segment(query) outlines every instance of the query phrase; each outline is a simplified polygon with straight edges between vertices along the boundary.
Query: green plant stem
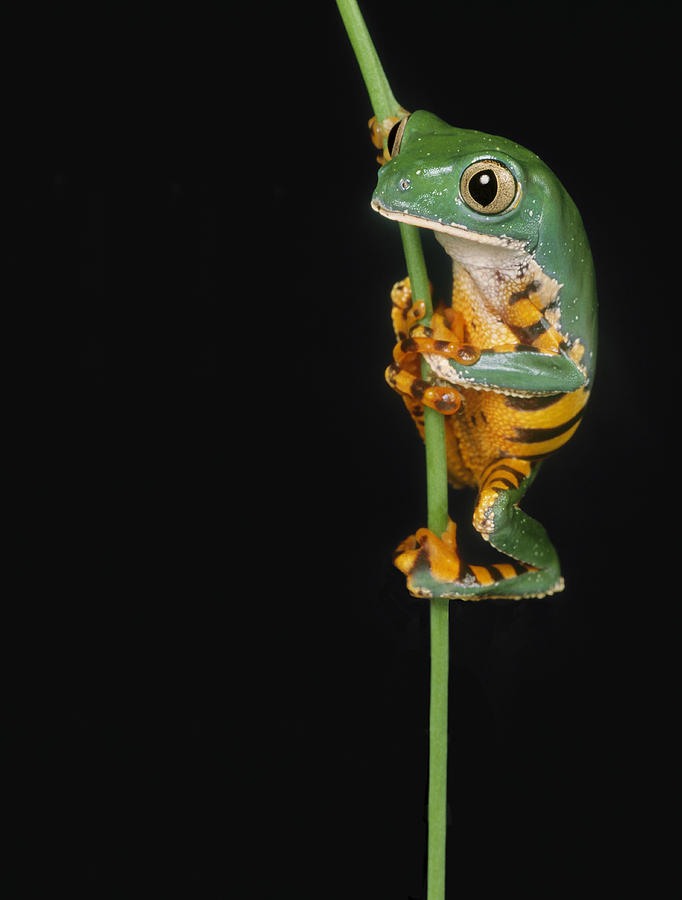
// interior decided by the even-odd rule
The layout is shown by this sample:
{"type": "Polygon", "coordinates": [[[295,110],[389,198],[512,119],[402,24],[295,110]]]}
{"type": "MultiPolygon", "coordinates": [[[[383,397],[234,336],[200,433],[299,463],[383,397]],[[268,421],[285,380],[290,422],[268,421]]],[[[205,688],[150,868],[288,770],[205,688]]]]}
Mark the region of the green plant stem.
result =
{"type": "MultiPolygon", "coordinates": [[[[447,803],[448,701],[449,656],[449,601],[435,597],[430,603],[430,664],[429,755],[427,881],[427,900],[445,900],[447,803]]],[[[448,519],[447,496],[447,463],[445,449],[444,417],[433,409],[424,408],[427,488],[428,527],[438,535],[445,531],[448,519]]],[[[414,298],[424,300],[426,307],[425,320],[430,320],[432,309],[429,287],[418,228],[401,224],[401,235],[414,298]]],[[[422,374],[425,379],[430,374],[428,364],[422,361],[422,374]]]]}
{"type": "Polygon", "coordinates": [[[374,114],[379,122],[397,114],[400,108],[394,96],[361,13],[355,0],[337,0],[337,5],[361,71],[374,114]]]}
{"type": "MultiPolygon", "coordinates": [[[[426,461],[428,528],[439,535],[447,528],[448,521],[447,492],[448,488],[444,417],[434,409],[424,408],[426,461]]],[[[432,307],[429,283],[422,250],[420,233],[418,228],[400,223],[400,230],[413,298],[424,300],[426,312],[422,323],[429,325],[432,313],[432,307]]],[[[430,377],[431,371],[426,361],[422,361],[422,374],[425,379],[430,377]]]]}
{"type": "MultiPolygon", "coordinates": [[[[448,719],[449,623],[449,600],[431,599],[430,606],[431,669],[430,674],[428,831],[427,862],[427,900],[445,900],[448,719]]],[[[359,9],[355,0],[337,0],[337,4],[363,76],[375,117],[381,122],[402,112],[392,92],[359,9]]],[[[424,411],[428,527],[439,535],[447,528],[447,463],[445,443],[444,416],[427,407],[424,411]]],[[[424,300],[426,306],[425,325],[430,321],[432,310],[429,285],[418,228],[400,223],[400,230],[413,298],[424,300]]],[[[423,376],[428,379],[430,372],[427,363],[422,361],[423,376]]]]}

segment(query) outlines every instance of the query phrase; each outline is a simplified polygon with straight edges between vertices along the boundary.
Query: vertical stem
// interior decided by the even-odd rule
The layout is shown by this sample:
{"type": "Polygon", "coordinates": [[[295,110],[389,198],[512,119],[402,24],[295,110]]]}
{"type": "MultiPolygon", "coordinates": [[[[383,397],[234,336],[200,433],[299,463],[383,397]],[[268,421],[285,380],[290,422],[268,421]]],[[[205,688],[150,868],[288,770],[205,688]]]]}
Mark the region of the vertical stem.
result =
{"type": "Polygon", "coordinates": [[[355,0],[337,0],[337,5],[357,60],[367,89],[374,114],[379,122],[397,113],[399,106],[392,92],[370,35],[367,29],[362,15],[355,0]]]}
{"type": "MultiPolygon", "coordinates": [[[[448,696],[449,659],[449,600],[434,597],[430,602],[430,663],[429,756],[428,805],[427,900],[445,900],[447,806],[448,696]]],[[[444,417],[433,409],[424,408],[427,489],[428,527],[438,535],[447,528],[447,465],[445,449],[444,417]]],[[[424,299],[426,307],[425,324],[430,320],[432,309],[429,286],[418,229],[401,224],[401,235],[414,299],[424,299]]],[[[428,377],[428,364],[422,361],[423,377],[428,377]]]]}
{"type": "MultiPolygon", "coordinates": [[[[446,530],[448,522],[447,493],[448,489],[444,418],[441,414],[429,408],[424,409],[426,463],[428,528],[439,535],[446,530]]],[[[432,307],[429,283],[422,250],[420,233],[418,228],[400,223],[400,230],[413,298],[423,300],[427,309],[422,323],[428,326],[432,313],[432,307]]],[[[423,378],[428,378],[431,373],[427,363],[423,360],[422,367],[423,378]]]]}
{"type": "MultiPolygon", "coordinates": [[[[427,900],[445,900],[447,780],[449,635],[449,601],[436,598],[430,604],[431,666],[430,679],[429,748],[428,833],[427,860],[427,900]]],[[[400,112],[359,9],[355,0],[337,0],[337,4],[360,67],[375,115],[379,122],[400,112]]],[[[447,462],[445,444],[444,416],[428,408],[424,410],[428,525],[429,529],[439,535],[447,528],[447,462]]],[[[418,228],[400,223],[400,232],[414,299],[423,299],[426,305],[426,323],[430,320],[432,309],[429,286],[418,228]]],[[[430,374],[425,360],[421,365],[425,378],[430,374]]]]}
{"type": "Polygon", "coordinates": [[[447,805],[448,706],[449,632],[449,600],[434,597],[430,602],[431,673],[430,684],[428,815],[427,893],[427,900],[445,900],[446,852],[447,805]]]}

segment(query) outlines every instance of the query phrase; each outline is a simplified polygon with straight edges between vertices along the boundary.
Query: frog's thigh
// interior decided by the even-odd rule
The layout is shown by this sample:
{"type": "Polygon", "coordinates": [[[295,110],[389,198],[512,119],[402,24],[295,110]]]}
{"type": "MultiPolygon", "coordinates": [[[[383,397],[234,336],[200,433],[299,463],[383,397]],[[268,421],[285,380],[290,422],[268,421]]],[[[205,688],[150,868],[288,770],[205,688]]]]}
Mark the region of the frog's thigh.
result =
{"type": "Polygon", "coordinates": [[[512,458],[502,458],[490,463],[483,471],[479,480],[479,491],[473,518],[474,527],[499,551],[515,559],[548,572],[548,580],[559,580],[559,565],[557,555],[543,526],[524,512],[517,505],[533,479],[536,471],[527,460],[512,458]]]}

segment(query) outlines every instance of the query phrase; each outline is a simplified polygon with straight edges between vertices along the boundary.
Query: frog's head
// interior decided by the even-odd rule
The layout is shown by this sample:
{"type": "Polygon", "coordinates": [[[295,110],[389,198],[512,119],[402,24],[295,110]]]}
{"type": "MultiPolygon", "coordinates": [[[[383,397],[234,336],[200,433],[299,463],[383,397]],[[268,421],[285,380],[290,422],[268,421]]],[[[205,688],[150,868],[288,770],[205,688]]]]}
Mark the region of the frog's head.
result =
{"type": "Polygon", "coordinates": [[[573,219],[575,208],[553,173],[535,154],[507,139],[450,126],[431,113],[419,111],[400,121],[388,137],[390,161],[379,170],[378,184],[372,199],[372,207],[386,217],[433,230],[452,255],[453,246],[467,247],[489,256],[499,253],[533,253],[544,239],[556,246],[567,219],[573,219]]]}

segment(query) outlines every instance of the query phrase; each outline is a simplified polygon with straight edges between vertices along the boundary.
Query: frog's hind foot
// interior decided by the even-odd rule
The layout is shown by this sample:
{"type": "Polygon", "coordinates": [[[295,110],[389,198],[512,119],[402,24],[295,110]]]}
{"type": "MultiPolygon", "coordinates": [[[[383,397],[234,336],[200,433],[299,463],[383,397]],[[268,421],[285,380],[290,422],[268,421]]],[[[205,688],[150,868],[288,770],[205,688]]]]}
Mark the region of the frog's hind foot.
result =
{"type": "Polygon", "coordinates": [[[476,600],[486,598],[498,598],[519,599],[530,597],[541,597],[563,589],[563,580],[557,572],[549,572],[506,556],[496,563],[483,565],[466,564],[462,561],[457,547],[455,523],[450,519],[446,531],[439,537],[426,528],[420,529],[397,547],[394,557],[395,566],[407,576],[407,588],[413,596],[425,598],[439,597],[443,598],[476,600]]]}

